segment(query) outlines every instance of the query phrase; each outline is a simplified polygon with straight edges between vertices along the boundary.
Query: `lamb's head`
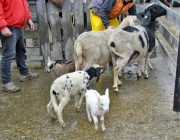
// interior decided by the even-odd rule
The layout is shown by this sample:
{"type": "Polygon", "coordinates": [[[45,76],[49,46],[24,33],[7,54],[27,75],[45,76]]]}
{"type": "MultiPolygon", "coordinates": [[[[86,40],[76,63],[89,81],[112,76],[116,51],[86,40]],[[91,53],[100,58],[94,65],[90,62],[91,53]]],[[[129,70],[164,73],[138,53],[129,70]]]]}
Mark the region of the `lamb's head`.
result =
{"type": "Polygon", "coordinates": [[[89,82],[92,78],[97,77],[96,80],[96,82],[98,82],[100,77],[101,71],[101,69],[102,67],[96,64],[93,64],[91,68],[90,68],[86,71],[90,77],[89,82]]]}
{"type": "Polygon", "coordinates": [[[107,88],[105,92],[105,95],[98,96],[100,97],[98,98],[100,107],[102,109],[106,112],[109,112],[109,106],[110,102],[109,95],[109,89],[107,88]]]}
{"type": "Polygon", "coordinates": [[[148,25],[151,21],[155,21],[156,19],[157,18],[161,16],[166,15],[167,11],[166,13],[166,9],[159,5],[155,4],[150,4],[152,5],[147,6],[144,12],[144,19],[143,23],[144,25],[148,25]]]}
{"type": "Polygon", "coordinates": [[[61,64],[65,62],[65,60],[60,60],[52,61],[48,55],[48,61],[45,67],[46,72],[48,72],[48,73],[52,71],[53,67],[58,63],[59,64],[61,64]]]}
{"type": "Polygon", "coordinates": [[[55,66],[55,62],[51,60],[49,56],[48,57],[48,61],[44,68],[45,68],[45,71],[49,73],[50,71],[51,73],[52,68],[55,66]]]}

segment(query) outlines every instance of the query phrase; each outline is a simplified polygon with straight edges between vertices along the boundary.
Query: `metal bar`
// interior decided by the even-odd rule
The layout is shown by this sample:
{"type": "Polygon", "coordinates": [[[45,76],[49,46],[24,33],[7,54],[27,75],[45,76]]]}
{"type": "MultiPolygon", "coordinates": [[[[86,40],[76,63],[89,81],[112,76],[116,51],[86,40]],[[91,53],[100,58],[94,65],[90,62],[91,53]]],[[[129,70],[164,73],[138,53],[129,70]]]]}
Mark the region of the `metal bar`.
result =
{"type": "Polygon", "coordinates": [[[178,56],[177,61],[176,74],[175,85],[174,96],[173,111],[178,112],[180,112],[180,34],[179,37],[179,41],[178,56]]]}

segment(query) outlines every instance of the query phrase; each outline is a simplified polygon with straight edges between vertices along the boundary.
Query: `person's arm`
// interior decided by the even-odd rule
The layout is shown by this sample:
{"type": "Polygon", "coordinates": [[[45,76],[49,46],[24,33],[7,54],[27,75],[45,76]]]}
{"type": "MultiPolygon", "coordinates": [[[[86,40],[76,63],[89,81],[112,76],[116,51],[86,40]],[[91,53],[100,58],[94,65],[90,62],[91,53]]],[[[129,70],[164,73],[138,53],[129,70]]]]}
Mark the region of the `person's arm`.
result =
{"type": "Polygon", "coordinates": [[[128,10],[129,15],[136,15],[136,4],[134,3],[132,7],[128,10]]]}
{"type": "Polygon", "coordinates": [[[4,0],[0,0],[0,30],[2,35],[5,36],[11,36],[12,34],[12,33],[7,26],[7,23],[5,19],[3,7],[4,0]]]}
{"type": "Polygon", "coordinates": [[[4,0],[0,0],[0,30],[2,30],[6,28],[7,23],[5,19],[3,7],[4,0]]]}
{"type": "Polygon", "coordinates": [[[104,0],[104,2],[100,10],[100,17],[104,26],[107,28],[108,28],[109,24],[109,18],[108,17],[110,12],[116,1],[117,0],[104,0]]]}

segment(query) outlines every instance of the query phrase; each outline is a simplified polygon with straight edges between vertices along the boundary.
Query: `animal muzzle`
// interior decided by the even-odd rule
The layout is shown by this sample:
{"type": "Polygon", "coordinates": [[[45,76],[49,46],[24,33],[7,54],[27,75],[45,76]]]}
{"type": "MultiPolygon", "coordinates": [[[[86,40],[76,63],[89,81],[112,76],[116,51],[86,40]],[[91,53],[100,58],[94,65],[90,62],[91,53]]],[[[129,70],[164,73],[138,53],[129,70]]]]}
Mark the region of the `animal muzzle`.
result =
{"type": "Polygon", "coordinates": [[[52,72],[51,71],[48,66],[44,66],[44,70],[48,73],[52,72]]]}

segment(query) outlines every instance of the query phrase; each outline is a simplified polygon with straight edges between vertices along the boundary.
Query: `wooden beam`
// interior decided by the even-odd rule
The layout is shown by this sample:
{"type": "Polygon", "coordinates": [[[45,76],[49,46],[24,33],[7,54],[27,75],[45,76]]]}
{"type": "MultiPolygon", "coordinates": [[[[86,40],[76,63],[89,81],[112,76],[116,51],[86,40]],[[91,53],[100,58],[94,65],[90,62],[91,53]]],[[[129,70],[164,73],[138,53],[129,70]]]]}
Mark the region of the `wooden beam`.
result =
{"type": "Polygon", "coordinates": [[[174,96],[173,111],[180,112],[180,34],[179,37],[179,41],[178,56],[177,62],[176,73],[175,85],[174,96]]]}

